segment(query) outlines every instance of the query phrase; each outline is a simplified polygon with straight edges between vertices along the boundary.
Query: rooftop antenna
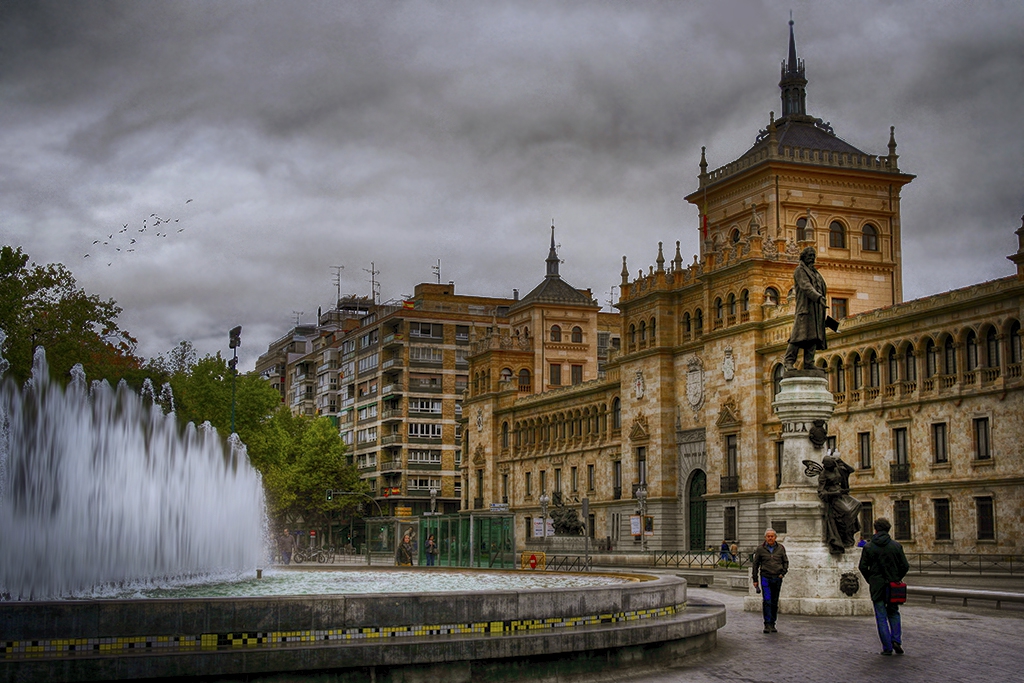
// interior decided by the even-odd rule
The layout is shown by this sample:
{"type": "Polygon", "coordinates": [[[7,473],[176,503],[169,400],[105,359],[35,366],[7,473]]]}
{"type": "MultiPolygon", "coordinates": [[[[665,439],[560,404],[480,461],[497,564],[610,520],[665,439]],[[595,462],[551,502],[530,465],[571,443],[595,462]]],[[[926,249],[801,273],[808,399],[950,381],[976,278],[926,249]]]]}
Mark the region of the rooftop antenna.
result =
{"type": "Polygon", "coordinates": [[[366,272],[370,274],[371,278],[370,282],[371,284],[371,297],[375,305],[379,302],[378,301],[380,291],[379,287],[380,287],[379,283],[376,279],[376,275],[380,273],[380,271],[375,269],[375,263],[371,262],[371,269],[362,269],[366,272]]]}
{"type": "Polygon", "coordinates": [[[294,315],[295,319],[295,326],[299,325],[300,316],[304,315],[304,311],[299,311],[293,310],[292,313],[294,315]]]}
{"type": "Polygon", "coordinates": [[[614,296],[615,292],[618,288],[618,286],[612,286],[608,293],[609,297],[606,302],[608,306],[610,311],[614,312],[614,296]]]}
{"type": "Polygon", "coordinates": [[[432,272],[436,275],[437,284],[441,284],[441,259],[438,259],[436,265],[431,266],[432,272]]]}
{"type": "Polygon", "coordinates": [[[336,301],[340,301],[341,297],[341,291],[340,287],[341,283],[341,270],[343,270],[345,266],[343,265],[334,265],[329,267],[335,270],[334,277],[334,283],[337,289],[337,297],[336,301]]]}

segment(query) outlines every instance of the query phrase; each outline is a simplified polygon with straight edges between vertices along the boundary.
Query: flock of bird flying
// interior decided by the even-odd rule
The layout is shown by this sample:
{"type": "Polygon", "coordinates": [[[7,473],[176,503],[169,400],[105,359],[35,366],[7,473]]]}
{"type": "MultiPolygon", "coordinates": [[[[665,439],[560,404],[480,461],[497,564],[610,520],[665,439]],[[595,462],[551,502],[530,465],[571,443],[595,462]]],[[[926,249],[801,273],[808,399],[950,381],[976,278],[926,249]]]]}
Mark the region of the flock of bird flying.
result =
{"type": "MultiPolygon", "coordinates": [[[[118,256],[126,256],[146,246],[157,238],[164,238],[182,233],[187,229],[183,226],[179,226],[180,218],[164,218],[153,212],[149,217],[142,220],[141,228],[136,228],[127,223],[123,224],[122,228],[92,242],[92,249],[83,255],[83,259],[94,257],[109,259],[106,265],[110,267],[118,256]]],[[[186,199],[185,204],[191,203],[194,199],[186,199]]]]}

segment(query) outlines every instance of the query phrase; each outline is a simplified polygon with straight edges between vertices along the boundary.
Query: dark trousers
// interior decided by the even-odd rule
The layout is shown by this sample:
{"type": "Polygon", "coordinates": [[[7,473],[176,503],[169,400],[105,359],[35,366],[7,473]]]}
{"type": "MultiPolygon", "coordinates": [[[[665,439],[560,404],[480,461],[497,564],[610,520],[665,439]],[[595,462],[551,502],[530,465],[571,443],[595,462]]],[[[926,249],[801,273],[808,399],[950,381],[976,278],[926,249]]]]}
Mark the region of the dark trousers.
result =
{"type": "Polygon", "coordinates": [[[776,578],[761,576],[762,606],[764,623],[773,625],[776,623],[778,612],[779,596],[781,589],[782,581],[781,577],[776,578]]]}
{"type": "Polygon", "coordinates": [[[893,651],[893,643],[902,643],[901,620],[898,604],[888,604],[883,601],[873,603],[877,629],[880,640],[884,651],[889,652],[893,651]]]}

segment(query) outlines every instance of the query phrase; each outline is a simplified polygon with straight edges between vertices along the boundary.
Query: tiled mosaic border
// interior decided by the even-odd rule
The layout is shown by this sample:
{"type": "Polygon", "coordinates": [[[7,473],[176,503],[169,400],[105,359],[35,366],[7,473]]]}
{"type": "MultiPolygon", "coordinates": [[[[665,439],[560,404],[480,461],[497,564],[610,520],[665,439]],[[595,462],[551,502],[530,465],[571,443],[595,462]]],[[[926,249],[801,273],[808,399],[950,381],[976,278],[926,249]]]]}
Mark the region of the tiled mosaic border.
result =
{"type": "Polygon", "coordinates": [[[606,614],[558,618],[386,627],[263,632],[253,633],[204,634],[195,636],[153,636],[7,641],[0,641],[0,660],[44,659],[84,656],[116,656],[228,650],[242,648],[274,648],[323,644],[331,642],[441,635],[482,635],[505,636],[546,629],[567,628],[597,625],[673,616],[685,609],[684,605],[606,614]]]}

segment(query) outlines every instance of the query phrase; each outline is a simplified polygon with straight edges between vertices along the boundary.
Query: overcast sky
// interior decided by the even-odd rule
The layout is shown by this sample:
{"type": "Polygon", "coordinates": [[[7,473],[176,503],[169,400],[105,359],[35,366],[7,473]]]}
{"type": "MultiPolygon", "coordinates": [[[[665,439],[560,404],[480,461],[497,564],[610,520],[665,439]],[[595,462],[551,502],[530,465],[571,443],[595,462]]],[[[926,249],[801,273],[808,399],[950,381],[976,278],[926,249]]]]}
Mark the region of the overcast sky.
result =
{"type": "Polygon", "coordinates": [[[340,292],[368,295],[373,262],[383,300],[410,295],[416,283],[431,281],[439,258],[442,281],[455,280],[459,293],[501,296],[528,291],[542,279],[553,219],[565,280],[607,302],[626,255],[632,273],[653,263],[662,240],[669,260],[678,239],[687,264],[697,250],[698,211],[681,198],[695,189],[702,144],[713,169],[741,155],[779,107],[779,66],[787,51],[789,9],[793,10],[798,53],[806,62],[808,112],[832,123],[837,135],[868,153],[885,154],[890,125],[895,126],[901,170],[919,176],[902,192],[905,298],[909,299],[1008,275],[1024,204],[1024,3],[911,1],[673,2],[234,2],[0,2],[0,242],[22,247],[35,263],[63,262],[87,291],[119,302],[122,325],[139,338],[139,353],[150,358],[189,338],[202,354],[227,351],[227,330],[243,325],[240,369],[250,369],[269,343],[336,300],[335,266],[342,266],[340,292]]]}

